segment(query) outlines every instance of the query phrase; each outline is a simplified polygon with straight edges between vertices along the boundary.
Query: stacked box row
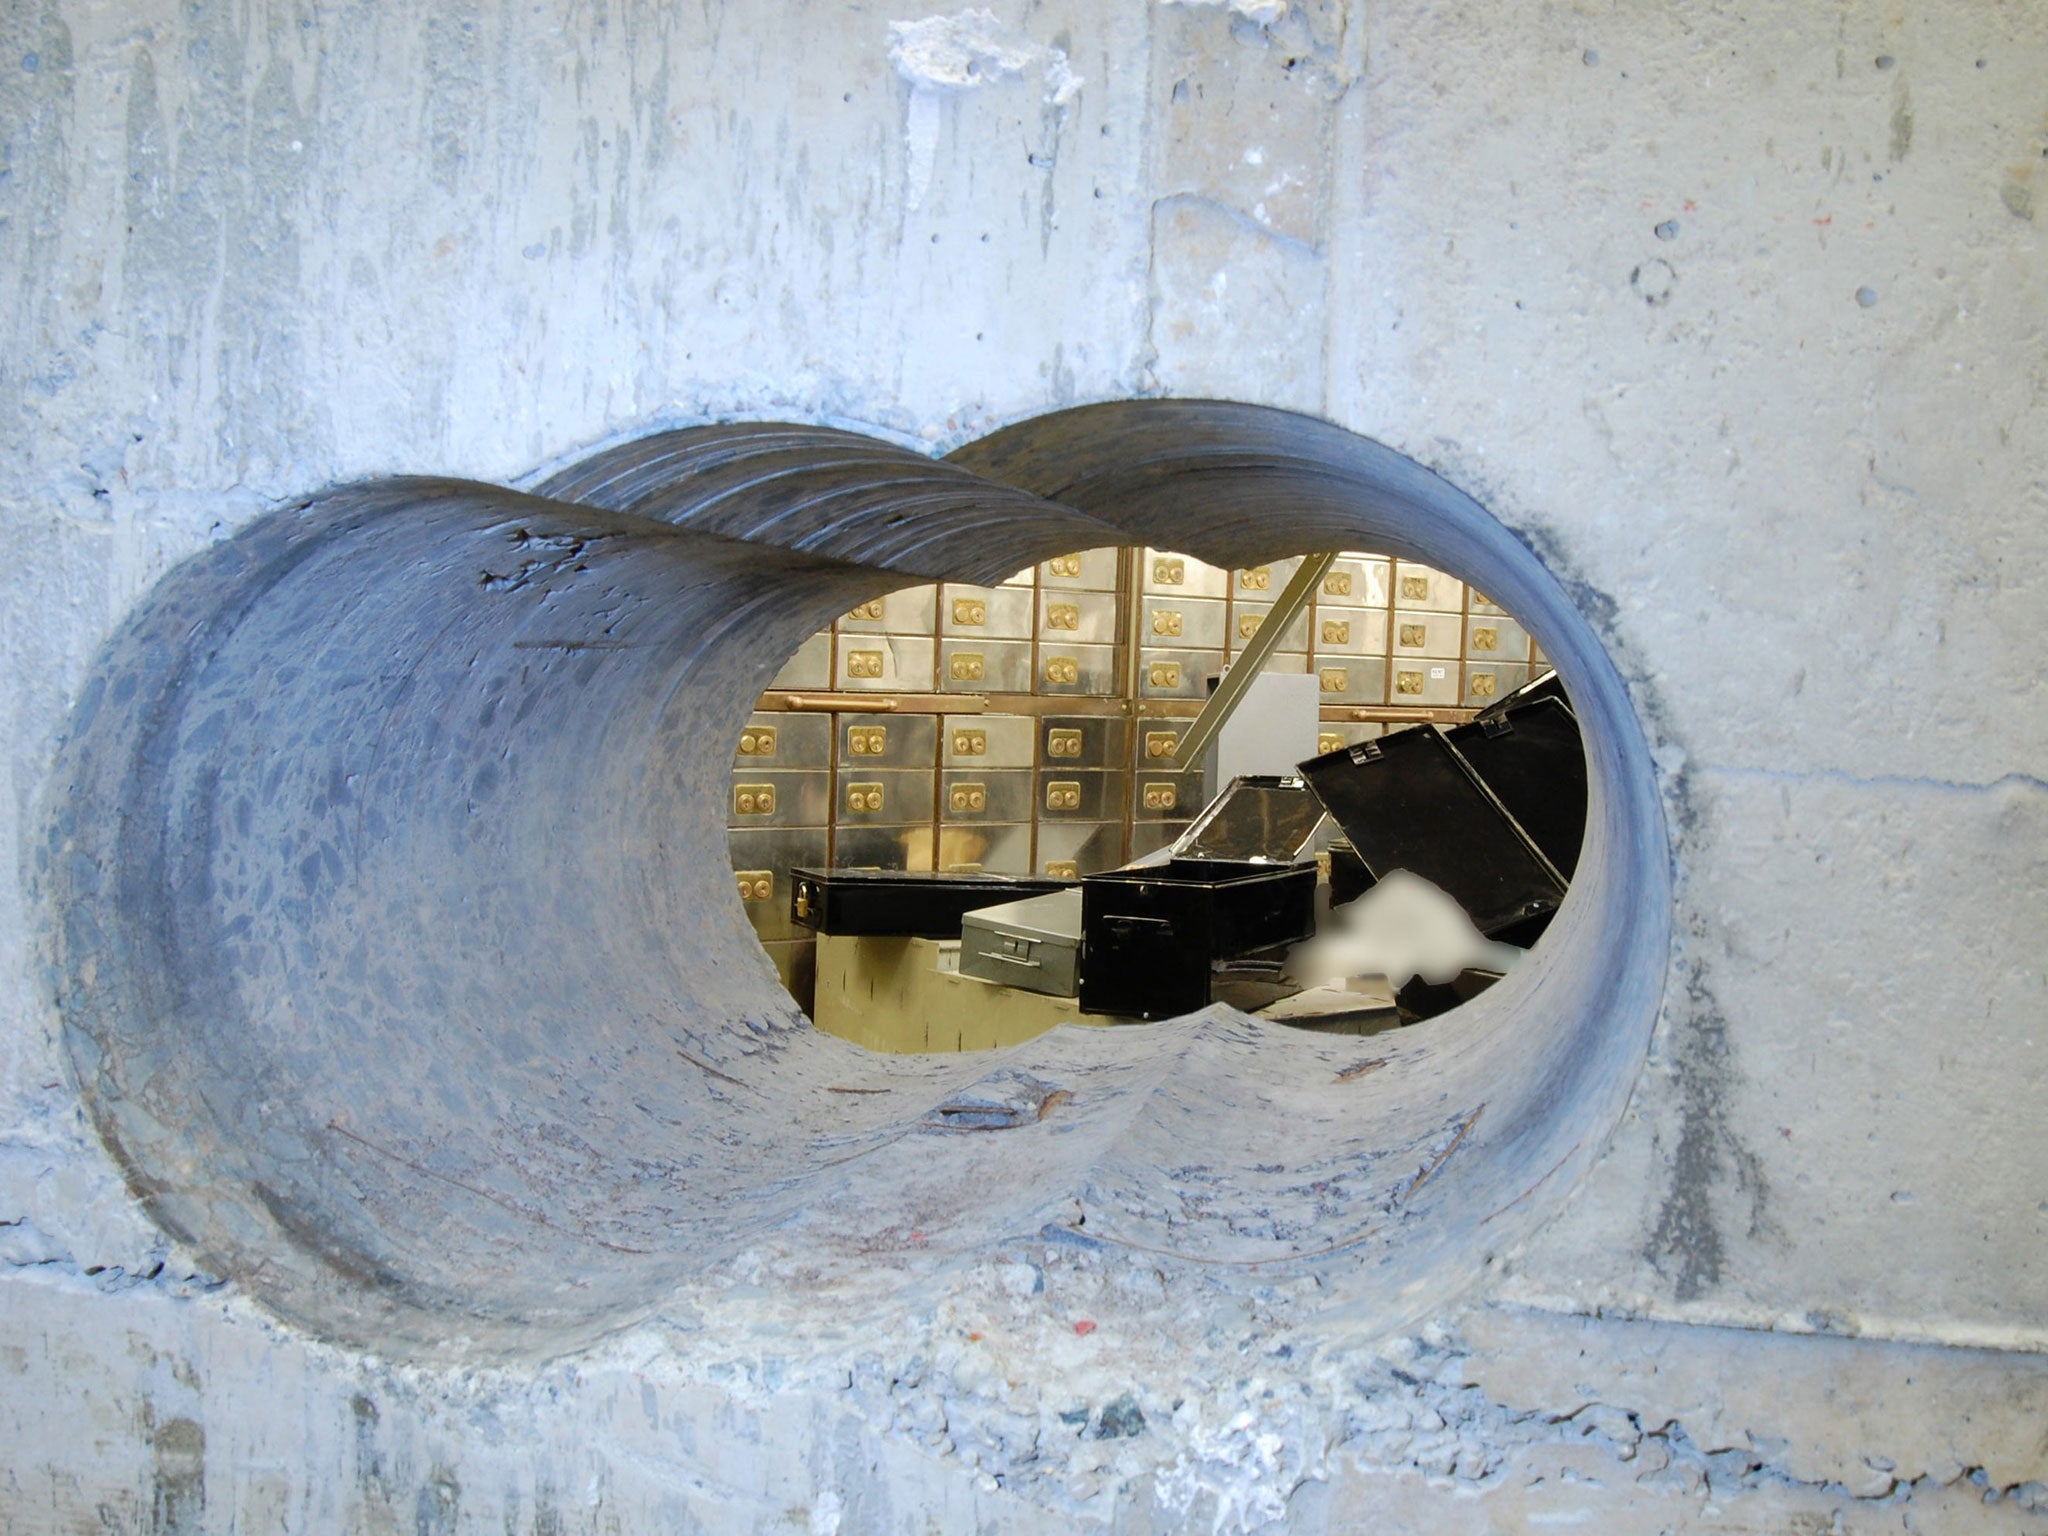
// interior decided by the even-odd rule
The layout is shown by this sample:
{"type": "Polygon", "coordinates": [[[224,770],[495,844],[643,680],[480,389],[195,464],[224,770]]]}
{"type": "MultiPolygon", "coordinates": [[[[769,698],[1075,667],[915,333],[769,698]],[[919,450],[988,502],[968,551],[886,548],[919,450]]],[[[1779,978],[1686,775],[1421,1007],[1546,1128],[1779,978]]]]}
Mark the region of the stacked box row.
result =
{"type": "MultiPolygon", "coordinates": [[[[806,643],[775,679],[774,689],[890,693],[1118,697],[1125,689],[1125,644],[1137,648],[1129,688],[1140,699],[1201,700],[1224,665],[1250,643],[1300,559],[1229,572],[1165,550],[1132,551],[1135,580],[1118,585],[1125,552],[1104,548],[1044,563],[995,588],[946,583],[911,588],[872,599],[806,643]]],[[[1524,683],[1542,659],[1520,624],[1454,578],[1412,562],[1346,554],[1325,576],[1268,661],[1268,669],[1317,674],[1323,701],[1330,706],[1475,707],[1524,683]]]]}

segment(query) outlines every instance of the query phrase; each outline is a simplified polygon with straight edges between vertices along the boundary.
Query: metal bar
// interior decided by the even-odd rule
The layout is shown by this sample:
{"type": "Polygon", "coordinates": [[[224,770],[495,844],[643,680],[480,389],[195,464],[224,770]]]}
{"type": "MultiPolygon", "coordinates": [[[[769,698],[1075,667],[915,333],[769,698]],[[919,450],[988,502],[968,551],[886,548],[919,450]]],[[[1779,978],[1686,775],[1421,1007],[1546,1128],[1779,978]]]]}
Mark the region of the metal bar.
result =
{"type": "Polygon", "coordinates": [[[1465,723],[1478,715],[1478,710],[1464,707],[1324,705],[1319,712],[1319,718],[1325,723],[1366,723],[1403,724],[1432,723],[1452,725],[1465,723]]]}
{"type": "Polygon", "coordinates": [[[758,712],[795,711],[835,713],[973,714],[987,712],[988,696],[977,694],[895,694],[846,691],[827,693],[786,693],[778,691],[762,695],[756,706],[758,712]]]}
{"type": "Polygon", "coordinates": [[[1184,770],[1199,767],[1203,753],[1233,712],[1280,643],[1281,634],[1294,617],[1305,609],[1311,596],[1336,559],[1337,551],[1306,555],[1247,646],[1226,669],[1216,689],[1191,727],[1182,735],[1175,757],[1184,770]]]}

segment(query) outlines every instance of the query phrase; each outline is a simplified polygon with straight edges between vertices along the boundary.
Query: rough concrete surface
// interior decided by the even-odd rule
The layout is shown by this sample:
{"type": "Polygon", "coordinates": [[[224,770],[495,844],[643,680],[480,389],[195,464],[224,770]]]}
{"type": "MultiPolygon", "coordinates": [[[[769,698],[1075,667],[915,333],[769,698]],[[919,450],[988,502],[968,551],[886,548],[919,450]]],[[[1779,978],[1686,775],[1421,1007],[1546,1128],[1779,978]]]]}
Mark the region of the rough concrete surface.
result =
{"type": "Polygon", "coordinates": [[[1480,1300],[1392,1339],[1305,1330],[1303,1298],[1170,1286],[1142,1266],[1027,1244],[921,1308],[772,1246],[736,1252],[629,1330],[542,1366],[393,1363],[298,1334],[151,1224],[88,1123],[39,968],[26,877],[0,883],[0,1527],[15,1529],[1179,1529],[2041,1531],[2042,1153],[2044,678],[2038,658],[2048,524],[2046,24],[2039,3],[1552,7],[1374,3],[889,8],[88,3],[29,3],[1,15],[0,657],[0,837],[25,866],[58,739],[101,645],[169,567],[287,500],[364,476],[423,472],[504,484],[598,443],[727,413],[852,424],[938,450],[1078,400],[1213,394],[1317,413],[1440,470],[1545,558],[1627,679],[1658,761],[1672,842],[1676,939],[1661,1019],[1627,1115],[1557,1221],[1477,1282],[1480,1300]]]}

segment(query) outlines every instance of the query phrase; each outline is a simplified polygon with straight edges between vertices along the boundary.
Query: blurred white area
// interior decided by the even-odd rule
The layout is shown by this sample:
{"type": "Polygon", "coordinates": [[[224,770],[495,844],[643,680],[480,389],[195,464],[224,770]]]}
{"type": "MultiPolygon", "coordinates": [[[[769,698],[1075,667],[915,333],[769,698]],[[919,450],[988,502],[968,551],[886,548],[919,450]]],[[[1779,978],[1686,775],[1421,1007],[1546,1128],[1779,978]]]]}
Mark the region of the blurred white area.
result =
{"type": "Polygon", "coordinates": [[[1315,938],[1293,949],[1288,962],[1289,979],[1309,988],[1357,976],[1382,975],[1396,990],[1418,975],[1429,983],[1446,983],[1467,968],[1505,972],[1524,956],[1525,950],[1485,939],[1458,902],[1430,881],[1405,870],[1394,870],[1352,903],[1333,909],[1315,938]]]}

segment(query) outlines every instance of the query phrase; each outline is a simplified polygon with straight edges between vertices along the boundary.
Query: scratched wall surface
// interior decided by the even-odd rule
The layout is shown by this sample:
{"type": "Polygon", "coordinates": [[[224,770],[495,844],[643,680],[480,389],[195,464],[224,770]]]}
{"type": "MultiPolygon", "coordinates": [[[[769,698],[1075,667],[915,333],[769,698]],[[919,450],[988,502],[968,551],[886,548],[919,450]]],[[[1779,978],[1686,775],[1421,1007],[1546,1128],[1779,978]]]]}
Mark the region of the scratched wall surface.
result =
{"type": "Polygon", "coordinates": [[[1915,1508],[1958,1529],[2028,1529],[2042,1453],[2003,1434],[2048,1335],[2048,1159],[2033,1128],[2044,1085],[2048,828],[2041,615],[2047,611],[2048,33],[2039,4],[1515,8],[1411,3],[1010,4],[929,16],[910,7],[29,3],[1,15],[0,656],[0,841],[23,848],[64,715],[99,643],[164,569],[282,498],[359,476],[424,471],[506,481],[649,426],[736,411],[855,423],[937,449],[1063,403],[1136,394],[1224,395],[1322,414],[1437,467],[1523,534],[1582,595],[1658,745],[1675,841],[1679,937],[1665,1013],[1629,1117],[1565,1214],[1490,1285],[1492,1302],[1371,1364],[1290,1358],[1285,1299],[1231,1313],[1161,1296],[1199,1370],[1164,1345],[1076,1333],[1090,1285],[1151,1286],[1046,1263],[990,1276],[986,1309],[867,1323],[871,1299],[776,1310],[798,1278],[735,1267],[715,1317],[728,1343],[656,1330],[530,1380],[399,1372],[286,1336],[140,1218],[78,1112],[16,879],[0,883],[0,1305],[8,1313],[0,1512],[33,1531],[103,1508],[135,1529],[266,1523],[577,1529],[696,1517],[721,1528],[893,1529],[935,1509],[949,1528],[1050,1529],[1077,1518],[1342,1529],[1363,1488],[1420,1530],[1446,1487],[1503,1531],[1607,1497],[1608,1528],[1774,1529],[1831,1507],[1853,1529],[1899,1529],[1915,1508]],[[1949,1371],[1940,1401],[1811,1408],[1797,1449],[1782,1406],[1527,1360],[1571,1315],[1638,1317],[1659,1352],[1802,1380],[1949,1371]],[[92,1436],[62,1436],[38,1405],[99,1378],[92,1436]],[[1727,1328],[1827,1335],[1760,1354],[1727,1328]],[[662,1400],[628,1431],[616,1404],[629,1382],[662,1400]],[[281,1427],[270,1411],[303,1382],[314,1406],[281,1427]],[[554,1460],[504,1455],[505,1434],[553,1445],[554,1460]],[[328,1491],[276,1473],[299,1448],[328,1491]]]}

